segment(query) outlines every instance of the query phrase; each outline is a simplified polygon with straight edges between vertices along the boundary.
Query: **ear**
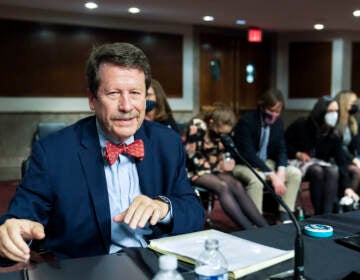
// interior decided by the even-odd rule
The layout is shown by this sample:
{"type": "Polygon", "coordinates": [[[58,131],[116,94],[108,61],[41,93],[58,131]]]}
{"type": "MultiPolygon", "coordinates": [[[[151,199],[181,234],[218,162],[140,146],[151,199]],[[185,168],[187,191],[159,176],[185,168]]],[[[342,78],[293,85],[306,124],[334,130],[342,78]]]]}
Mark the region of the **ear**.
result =
{"type": "Polygon", "coordinates": [[[96,99],[90,90],[88,90],[88,97],[89,107],[91,111],[95,111],[95,99],[96,99]]]}

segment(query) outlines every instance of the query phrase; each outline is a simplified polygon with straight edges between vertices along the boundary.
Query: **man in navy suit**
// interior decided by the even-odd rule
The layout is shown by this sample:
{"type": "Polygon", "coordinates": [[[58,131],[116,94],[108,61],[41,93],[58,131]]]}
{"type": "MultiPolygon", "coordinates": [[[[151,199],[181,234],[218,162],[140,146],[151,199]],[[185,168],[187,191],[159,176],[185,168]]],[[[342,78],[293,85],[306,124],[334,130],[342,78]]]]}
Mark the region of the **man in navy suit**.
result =
{"type": "Polygon", "coordinates": [[[87,62],[87,73],[90,109],[95,112],[95,116],[86,118],[68,127],[40,140],[34,145],[29,168],[10,205],[7,214],[0,218],[0,256],[16,261],[27,262],[31,256],[27,240],[43,239],[43,246],[60,258],[81,257],[117,252],[124,247],[139,246],[145,247],[147,239],[167,234],[178,234],[202,229],[204,221],[204,212],[187,178],[185,167],[185,155],[180,137],[173,131],[162,125],[144,120],[146,99],[146,93],[151,81],[150,66],[144,53],[132,45],[124,43],[114,43],[94,48],[87,62]]]}
{"type": "MultiPolygon", "coordinates": [[[[264,179],[269,180],[276,194],[282,197],[284,201],[291,210],[294,211],[296,199],[301,180],[301,174],[300,170],[292,166],[287,166],[287,155],[284,134],[283,124],[280,115],[284,104],[284,100],[280,90],[272,89],[265,92],[260,98],[258,104],[258,109],[247,112],[240,118],[234,129],[234,142],[242,156],[257,170],[259,175],[264,179]]],[[[245,183],[247,193],[253,200],[260,212],[262,211],[263,195],[263,185],[248,168],[240,163],[234,168],[233,172],[235,176],[245,183]]],[[[283,208],[279,206],[279,220],[282,222],[288,222],[290,218],[283,208]]]]}

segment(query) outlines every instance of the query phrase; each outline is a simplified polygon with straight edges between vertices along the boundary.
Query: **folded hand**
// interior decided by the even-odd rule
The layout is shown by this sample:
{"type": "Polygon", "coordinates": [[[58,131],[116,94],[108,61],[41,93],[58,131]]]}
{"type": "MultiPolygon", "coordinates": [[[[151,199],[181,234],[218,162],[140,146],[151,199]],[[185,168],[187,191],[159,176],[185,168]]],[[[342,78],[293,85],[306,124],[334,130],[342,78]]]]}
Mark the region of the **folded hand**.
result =
{"type": "Polygon", "coordinates": [[[138,227],[143,228],[149,220],[150,225],[154,225],[158,223],[162,219],[166,216],[169,210],[169,205],[161,200],[156,199],[152,199],[144,195],[138,195],[132,202],[127,210],[114,217],[114,222],[123,222],[129,225],[130,229],[135,229],[138,227]]]}

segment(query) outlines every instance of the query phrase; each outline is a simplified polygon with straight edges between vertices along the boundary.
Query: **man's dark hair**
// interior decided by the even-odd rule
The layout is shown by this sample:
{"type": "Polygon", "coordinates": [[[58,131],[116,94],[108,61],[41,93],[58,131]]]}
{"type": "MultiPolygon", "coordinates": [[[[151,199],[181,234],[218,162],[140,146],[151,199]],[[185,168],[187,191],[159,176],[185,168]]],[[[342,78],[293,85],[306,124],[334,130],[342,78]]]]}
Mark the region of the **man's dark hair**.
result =
{"type": "Polygon", "coordinates": [[[114,43],[112,44],[106,44],[96,47],[94,47],[88,59],[86,67],[86,73],[87,77],[88,87],[91,93],[96,97],[100,81],[99,76],[99,68],[101,63],[106,62],[114,64],[120,66],[124,67],[137,69],[143,71],[145,76],[146,91],[149,87],[151,82],[151,71],[149,62],[146,56],[142,50],[129,43],[114,43]]]}
{"type": "Polygon", "coordinates": [[[267,108],[270,108],[276,105],[277,102],[283,103],[282,104],[284,108],[284,98],[280,90],[276,89],[270,89],[265,92],[265,93],[261,95],[259,100],[258,103],[258,108],[263,110],[267,108]]]}

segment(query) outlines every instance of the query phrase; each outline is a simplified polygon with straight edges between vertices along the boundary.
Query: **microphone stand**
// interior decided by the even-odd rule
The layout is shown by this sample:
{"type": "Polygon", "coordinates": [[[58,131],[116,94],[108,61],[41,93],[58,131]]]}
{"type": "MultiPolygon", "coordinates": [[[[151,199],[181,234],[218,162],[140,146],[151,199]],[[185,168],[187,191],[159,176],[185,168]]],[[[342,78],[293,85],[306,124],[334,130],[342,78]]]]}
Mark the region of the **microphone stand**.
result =
{"type": "MultiPolygon", "coordinates": [[[[303,275],[304,273],[304,248],[302,231],[300,225],[295,216],[280,196],[278,196],[270,185],[266,181],[262,179],[259,175],[246,159],[240,154],[233,141],[231,137],[227,134],[223,134],[221,137],[221,141],[223,144],[237,160],[244,163],[249,169],[266,188],[272,195],[275,199],[286,211],[289,215],[291,220],[296,228],[295,247],[295,253],[294,268],[293,279],[296,280],[304,279],[303,275]]],[[[281,279],[280,275],[279,278],[274,279],[281,279]]]]}

